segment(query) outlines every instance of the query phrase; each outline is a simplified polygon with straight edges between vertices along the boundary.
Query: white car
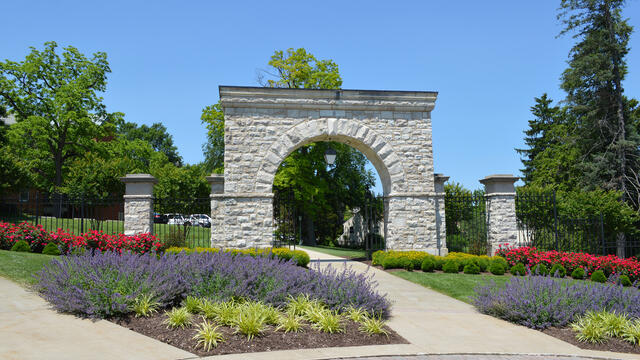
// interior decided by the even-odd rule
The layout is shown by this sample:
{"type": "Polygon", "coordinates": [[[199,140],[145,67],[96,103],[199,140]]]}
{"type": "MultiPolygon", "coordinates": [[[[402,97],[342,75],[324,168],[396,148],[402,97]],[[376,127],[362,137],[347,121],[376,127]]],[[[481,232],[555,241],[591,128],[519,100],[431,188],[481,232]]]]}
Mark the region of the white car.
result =
{"type": "Polygon", "coordinates": [[[166,214],[167,218],[168,219],[167,224],[172,225],[183,225],[186,221],[186,220],[183,215],[173,213],[175,214],[166,214]]]}
{"type": "Polygon", "coordinates": [[[196,226],[207,227],[211,227],[211,217],[205,214],[192,214],[187,221],[189,221],[192,225],[196,226]]]}

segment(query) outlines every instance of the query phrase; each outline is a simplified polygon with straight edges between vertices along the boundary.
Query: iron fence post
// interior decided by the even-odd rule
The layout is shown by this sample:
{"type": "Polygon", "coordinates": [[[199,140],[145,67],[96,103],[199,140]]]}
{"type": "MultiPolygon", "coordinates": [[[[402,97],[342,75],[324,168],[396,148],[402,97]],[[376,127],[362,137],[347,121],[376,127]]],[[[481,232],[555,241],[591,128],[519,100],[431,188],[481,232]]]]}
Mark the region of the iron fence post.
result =
{"type": "Polygon", "coordinates": [[[603,219],[603,215],[601,211],[599,221],[600,219],[600,235],[602,247],[602,255],[604,255],[606,254],[605,243],[604,232],[603,219]]]}
{"type": "Polygon", "coordinates": [[[554,223],[554,234],[555,250],[559,252],[558,232],[558,226],[557,209],[556,204],[557,206],[556,197],[556,192],[554,189],[553,194],[553,203],[554,223]]]}
{"type": "Polygon", "coordinates": [[[81,210],[80,214],[81,220],[81,233],[84,233],[84,224],[85,208],[85,204],[84,195],[82,195],[81,198],[81,210]]]}
{"type": "Polygon", "coordinates": [[[37,226],[39,223],[39,210],[38,197],[38,193],[36,190],[35,197],[35,225],[37,226]]]}

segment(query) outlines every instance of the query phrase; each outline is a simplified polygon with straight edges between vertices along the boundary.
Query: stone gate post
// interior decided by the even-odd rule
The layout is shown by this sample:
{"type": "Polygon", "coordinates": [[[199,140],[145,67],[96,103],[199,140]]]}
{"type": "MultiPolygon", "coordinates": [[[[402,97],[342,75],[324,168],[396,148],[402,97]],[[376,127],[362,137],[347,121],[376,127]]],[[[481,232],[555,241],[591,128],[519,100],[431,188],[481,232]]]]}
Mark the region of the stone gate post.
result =
{"type": "Polygon", "coordinates": [[[124,235],[133,235],[141,233],[148,233],[153,234],[153,188],[157,181],[151,174],[128,174],[119,180],[125,183],[126,188],[124,198],[124,235]]]}
{"type": "Polygon", "coordinates": [[[224,236],[220,232],[223,227],[224,218],[225,216],[223,206],[224,197],[222,197],[224,193],[224,174],[213,174],[205,178],[210,185],[211,189],[210,199],[211,201],[211,237],[211,247],[219,247],[225,245],[216,236],[224,236]]]}
{"type": "Polygon", "coordinates": [[[493,255],[500,245],[511,245],[516,243],[518,235],[515,206],[515,198],[516,194],[514,184],[519,178],[509,174],[489,175],[480,181],[485,187],[486,204],[488,253],[489,256],[493,255]]]}
{"type": "Polygon", "coordinates": [[[445,204],[445,196],[444,183],[450,178],[441,174],[434,174],[435,195],[436,225],[436,230],[438,254],[440,256],[446,256],[448,252],[446,241],[446,227],[445,204]]]}

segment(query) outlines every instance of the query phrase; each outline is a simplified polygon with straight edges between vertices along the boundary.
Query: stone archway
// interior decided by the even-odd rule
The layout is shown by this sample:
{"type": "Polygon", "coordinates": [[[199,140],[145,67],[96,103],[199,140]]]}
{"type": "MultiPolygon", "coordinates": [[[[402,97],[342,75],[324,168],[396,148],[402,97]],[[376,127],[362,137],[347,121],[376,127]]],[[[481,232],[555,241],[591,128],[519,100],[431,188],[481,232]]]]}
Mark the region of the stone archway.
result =
{"type": "Polygon", "coordinates": [[[279,165],[292,151],[308,143],[319,141],[336,141],[345,143],[361,151],[373,164],[381,178],[385,200],[385,235],[388,248],[422,250],[441,254],[447,251],[437,213],[441,206],[434,182],[431,130],[431,114],[438,93],[431,92],[290,89],[220,86],[220,97],[225,116],[225,176],[212,177],[212,207],[212,246],[239,247],[270,246],[273,238],[272,209],[272,183],[279,165]]]}

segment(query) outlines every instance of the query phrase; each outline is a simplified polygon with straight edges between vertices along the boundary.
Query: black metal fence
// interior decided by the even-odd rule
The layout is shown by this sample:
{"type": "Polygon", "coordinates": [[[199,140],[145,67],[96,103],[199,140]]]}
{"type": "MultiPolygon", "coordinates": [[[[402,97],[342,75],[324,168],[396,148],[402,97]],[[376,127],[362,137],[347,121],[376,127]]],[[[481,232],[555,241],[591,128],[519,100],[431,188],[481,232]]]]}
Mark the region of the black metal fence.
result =
{"type": "Polygon", "coordinates": [[[211,202],[210,198],[190,198],[186,199],[164,198],[154,198],[154,234],[161,242],[170,246],[205,247],[211,247],[211,230],[212,225],[210,216],[211,212],[211,202]]]}
{"type": "Polygon", "coordinates": [[[124,205],[122,198],[108,198],[96,199],[80,197],[72,197],[55,194],[50,195],[37,192],[24,192],[20,194],[6,196],[0,199],[0,221],[15,223],[26,222],[35,225],[41,225],[46,230],[55,232],[59,229],[75,234],[81,234],[93,230],[101,231],[108,234],[118,234],[124,231],[123,221],[124,205]]]}
{"type": "Polygon", "coordinates": [[[281,247],[285,246],[295,248],[296,244],[300,244],[301,234],[301,226],[302,218],[299,216],[295,202],[294,192],[289,189],[287,190],[277,190],[274,192],[273,205],[274,236],[273,247],[281,247]]]}
{"type": "Polygon", "coordinates": [[[445,195],[445,207],[446,239],[447,247],[450,252],[462,252],[480,255],[487,254],[488,249],[487,238],[487,226],[486,203],[484,194],[475,194],[471,195],[445,195]]]}

